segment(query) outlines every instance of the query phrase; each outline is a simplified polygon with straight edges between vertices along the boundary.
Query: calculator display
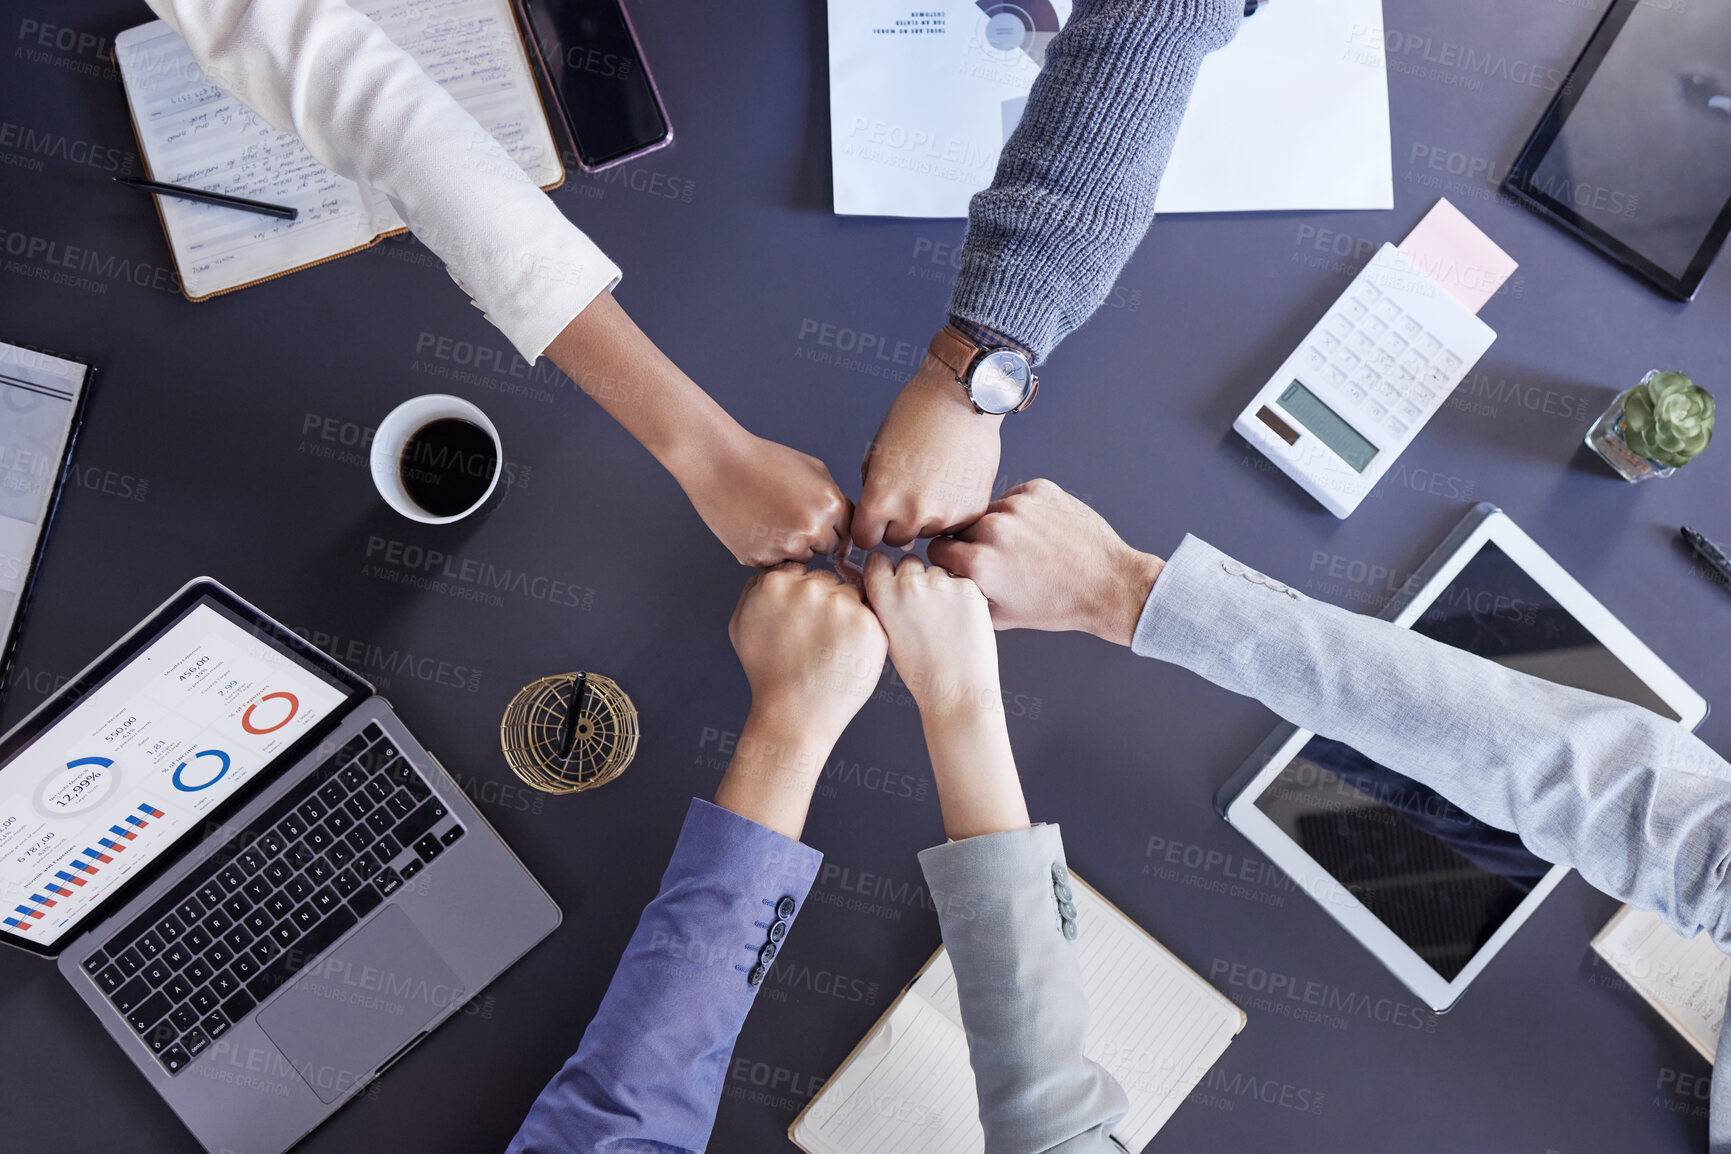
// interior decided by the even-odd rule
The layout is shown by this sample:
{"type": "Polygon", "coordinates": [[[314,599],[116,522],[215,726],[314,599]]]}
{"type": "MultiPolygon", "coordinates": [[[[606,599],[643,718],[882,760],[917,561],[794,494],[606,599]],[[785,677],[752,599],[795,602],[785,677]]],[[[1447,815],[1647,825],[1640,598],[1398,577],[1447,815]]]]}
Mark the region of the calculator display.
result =
{"type": "Polygon", "coordinates": [[[1362,473],[1380,450],[1300,382],[1295,379],[1279,397],[1280,404],[1288,414],[1356,471],[1362,473]]]}

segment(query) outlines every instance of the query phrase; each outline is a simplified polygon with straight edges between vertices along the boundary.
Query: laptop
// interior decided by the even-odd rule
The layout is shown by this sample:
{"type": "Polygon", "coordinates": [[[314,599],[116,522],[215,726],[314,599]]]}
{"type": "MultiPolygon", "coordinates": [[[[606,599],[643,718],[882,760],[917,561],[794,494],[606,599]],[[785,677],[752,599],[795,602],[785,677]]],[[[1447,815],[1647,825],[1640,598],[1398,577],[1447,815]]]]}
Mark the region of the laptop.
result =
{"type": "Polygon", "coordinates": [[[213,581],[199,578],[186,586],[0,740],[0,942],[52,959],[141,1072],[207,1150],[273,1154],[287,1149],[360,1092],[553,929],[562,918],[558,907],[369,683],[213,581]]]}

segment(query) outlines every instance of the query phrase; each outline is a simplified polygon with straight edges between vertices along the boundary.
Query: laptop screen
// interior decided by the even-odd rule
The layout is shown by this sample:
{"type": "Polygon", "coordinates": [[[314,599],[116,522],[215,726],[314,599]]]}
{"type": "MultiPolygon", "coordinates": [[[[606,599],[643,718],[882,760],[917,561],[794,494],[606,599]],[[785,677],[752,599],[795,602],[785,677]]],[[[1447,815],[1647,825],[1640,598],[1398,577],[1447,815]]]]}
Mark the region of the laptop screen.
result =
{"type": "Polygon", "coordinates": [[[54,943],[252,780],[271,762],[346,702],[354,690],[291,651],[288,643],[240,617],[217,598],[204,595],[47,725],[0,766],[0,932],[39,948],[54,943]]]}

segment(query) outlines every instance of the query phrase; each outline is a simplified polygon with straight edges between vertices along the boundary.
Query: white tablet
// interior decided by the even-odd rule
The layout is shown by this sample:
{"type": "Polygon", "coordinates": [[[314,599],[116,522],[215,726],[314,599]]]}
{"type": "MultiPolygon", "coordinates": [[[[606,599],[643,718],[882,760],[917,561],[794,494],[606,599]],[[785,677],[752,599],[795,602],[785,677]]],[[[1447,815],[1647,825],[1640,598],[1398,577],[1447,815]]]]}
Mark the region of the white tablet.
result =
{"type": "MultiPolygon", "coordinates": [[[[1217,795],[1221,813],[1434,1010],[1446,1011],[1567,871],[1529,853],[1515,834],[1480,823],[1425,786],[1380,765],[1344,744],[1285,724],[1267,739],[1217,795]]],[[[1547,680],[1634,702],[1693,729],[1707,716],[1708,704],[1496,507],[1481,503],[1408,581],[1380,616],[1429,637],[1547,680]]]]}

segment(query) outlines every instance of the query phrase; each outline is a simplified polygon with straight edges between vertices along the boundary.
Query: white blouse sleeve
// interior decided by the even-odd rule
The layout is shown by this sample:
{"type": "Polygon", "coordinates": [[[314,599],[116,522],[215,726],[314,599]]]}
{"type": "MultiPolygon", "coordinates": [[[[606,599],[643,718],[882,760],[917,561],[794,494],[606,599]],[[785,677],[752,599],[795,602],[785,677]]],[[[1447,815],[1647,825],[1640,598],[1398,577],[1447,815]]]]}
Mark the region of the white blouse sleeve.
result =
{"type": "Polygon", "coordinates": [[[559,332],[599,294],[617,284],[621,271],[528,177],[483,127],[371,19],[342,0],[148,0],[154,10],[183,36],[209,78],[278,128],[296,133],[320,163],[384,195],[418,238],[444,260],[453,278],[527,359],[534,361],[559,332]]]}

